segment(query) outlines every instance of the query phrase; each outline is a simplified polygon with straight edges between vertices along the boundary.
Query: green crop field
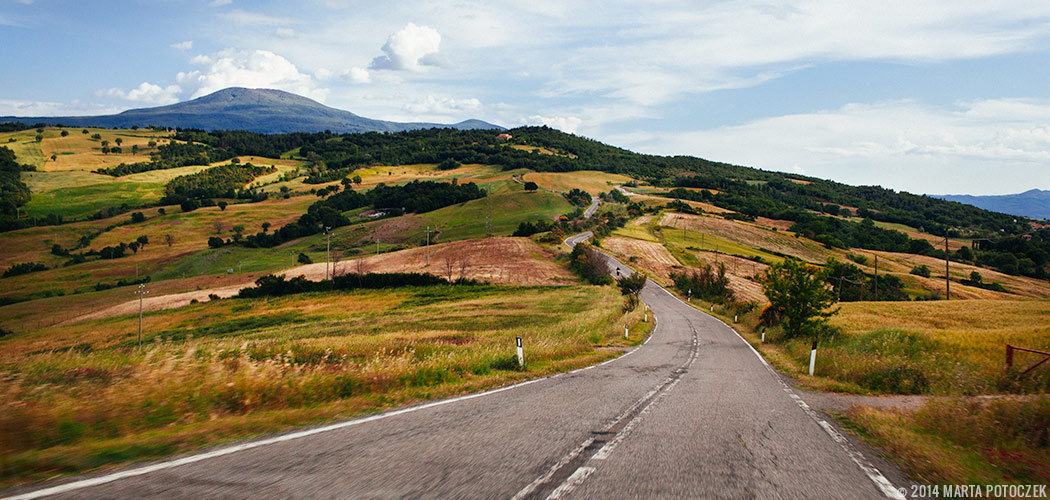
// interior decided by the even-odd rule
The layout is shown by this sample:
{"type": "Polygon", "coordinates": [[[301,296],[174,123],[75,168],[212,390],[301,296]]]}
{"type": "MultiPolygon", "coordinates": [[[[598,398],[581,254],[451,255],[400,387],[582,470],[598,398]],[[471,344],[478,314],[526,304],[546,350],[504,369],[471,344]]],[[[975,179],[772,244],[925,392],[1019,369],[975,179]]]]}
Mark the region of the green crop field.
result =
{"type": "MultiPolygon", "coordinates": [[[[521,221],[552,220],[558,216],[572,211],[573,207],[559,194],[547,192],[525,192],[521,186],[503,180],[500,184],[481,184],[483,188],[493,188],[491,196],[491,226],[493,235],[510,235],[521,221]]],[[[489,201],[483,198],[454,206],[444,208],[421,215],[433,227],[439,228],[441,241],[477,238],[486,236],[486,218],[488,211],[489,201]]]]}

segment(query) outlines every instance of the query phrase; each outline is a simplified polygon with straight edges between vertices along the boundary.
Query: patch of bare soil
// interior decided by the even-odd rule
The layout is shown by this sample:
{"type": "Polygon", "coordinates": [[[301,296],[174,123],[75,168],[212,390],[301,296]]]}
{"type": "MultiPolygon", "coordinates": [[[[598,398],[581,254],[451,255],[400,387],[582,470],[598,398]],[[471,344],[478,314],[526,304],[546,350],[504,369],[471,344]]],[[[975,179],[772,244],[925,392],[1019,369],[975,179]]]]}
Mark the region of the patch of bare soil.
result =
{"type": "Polygon", "coordinates": [[[742,301],[752,301],[760,303],[768,302],[763,291],[761,284],[751,278],[764,273],[768,265],[737,257],[709,252],[693,252],[701,262],[716,265],[720,263],[725,264],[727,277],[731,280],[729,286],[734,292],[736,299],[742,301]]]}
{"type": "Polygon", "coordinates": [[[646,272],[664,283],[670,282],[669,274],[675,270],[679,270],[683,268],[676,258],[661,244],[654,242],[618,237],[609,237],[602,240],[602,249],[607,251],[623,263],[646,272]],[[632,256],[635,260],[631,261],[632,256]]]}
{"type": "Polygon", "coordinates": [[[752,223],[724,219],[720,217],[701,216],[675,213],[667,213],[659,220],[660,225],[682,228],[692,231],[707,233],[754,249],[771,251],[797,257],[810,262],[824,262],[832,253],[821,245],[806,239],[793,237],[777,231],[773,231],[752,223]]]}

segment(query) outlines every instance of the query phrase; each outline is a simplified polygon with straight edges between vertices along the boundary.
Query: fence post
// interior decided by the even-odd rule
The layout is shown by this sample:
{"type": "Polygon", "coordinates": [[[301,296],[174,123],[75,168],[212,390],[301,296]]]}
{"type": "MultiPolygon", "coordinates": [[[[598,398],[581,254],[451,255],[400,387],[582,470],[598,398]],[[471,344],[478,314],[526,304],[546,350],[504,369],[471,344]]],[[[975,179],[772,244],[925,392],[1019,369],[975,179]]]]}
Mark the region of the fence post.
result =
{"type": "Polygon", "coordinates": [[[1013,364],[1013,346],[1008,344],[1006,346],[1006,366],[1007,370],[1011,369],[1013,364]]]}

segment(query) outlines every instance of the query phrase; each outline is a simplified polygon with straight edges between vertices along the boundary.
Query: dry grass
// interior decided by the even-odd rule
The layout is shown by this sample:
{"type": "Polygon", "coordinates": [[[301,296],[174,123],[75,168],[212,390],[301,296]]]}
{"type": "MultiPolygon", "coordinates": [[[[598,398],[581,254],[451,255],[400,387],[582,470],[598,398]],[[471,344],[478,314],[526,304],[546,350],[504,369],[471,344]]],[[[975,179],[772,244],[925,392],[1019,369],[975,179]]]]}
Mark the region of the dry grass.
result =
{"type": "Polygon", "coordinates": [[[669,274],[673,271],[682,269],[682,264],[662,245],[656,242],[639,240],[614,236],[605,238],[601,242],[601,248],[605,250],[625,264],[635,269],[642,270],[655,280],[665,285],[670,282],[669,274]]]}
{"type": "Polygon", "coordinates": [[[805,238],[797,238],[779,231],[772,231],[755,224],[724,219],[720,217],[700,216],[667,212],[660,220],[659,225],[682,228],[695,232],[709,234],[753,249],[769,251],[797,257],[807,261],[822,263],[834,253],[820,245],[805,238]]]}
{"type": "Polygon", "coordinates": [[[592,195],[610,191],[617,185],[621,185],[632,180],[630,177],[598,171],[577,171],[568,173],[545,172],[541,173],[531,172],[525,174],[522,179],[527,182],[534,182],[540,187],[544,189],[561,192],[567,192],[574,188],[580,189],[592,195]]]}
{"type": "Polygon", "coordinates": [[[149,161],[148,141],[156,141],[158,146],[169,142],[168,133],[143,129],[137,131],[88,128],[90,134],[82,134],[80,128],[70,128],[68,137],[61,137],[56,130],[53,138],[48,134],[39,146],[44,156],[47,160],[43,166],[43,170],[49,172],[90,171],[99,168],[115,166],[121,163],[132,163],[149,161]],[[119,154],[102,154],[101,149],[101,142],[89,139],[96,133],[100,134],[103,140],[108,140],[110,146],[116,146],[115,140],[119,138],[123,141],[121,145],[123,152],[119,154]],[[138,145],[140,150],[139,154],[130,154],[133,145],[138,145]],[[57,155],[56,161],[49,161],[51,154],[57,155]]]}
{"type": "Polygon", "coordinates": [[[598,347],[624,345],[622,323],[633,323],[631,345],[643,340],[648,324],[640,324],[641,310],[623,315],[619,293],[611,287],[496,288],[443,286],[417,289],[305,295],[268,299],[230,299],[145,315],[146,345],[141,352],[134,348],[136,315],[115,317],[21,334],[1,340],[0,360],[5,381],[0,392],[0,445],[5,459],[1,465],[4,484],[94,468],[109,463],[162,456],[212,443],[416,401],[479,390],[596,362],[614,355],[598,347]],[[522,335],[526,348],[526,370],[516,369],[513,337],[522,335]]]}

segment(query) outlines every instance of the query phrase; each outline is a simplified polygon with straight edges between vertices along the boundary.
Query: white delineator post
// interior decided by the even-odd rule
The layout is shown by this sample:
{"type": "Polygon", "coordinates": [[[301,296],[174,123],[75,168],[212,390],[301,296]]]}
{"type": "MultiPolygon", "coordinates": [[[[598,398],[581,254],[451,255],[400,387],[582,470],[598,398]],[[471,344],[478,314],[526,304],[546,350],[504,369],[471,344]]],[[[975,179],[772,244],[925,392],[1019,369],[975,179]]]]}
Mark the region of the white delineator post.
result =
{"type": "Polygon", "coordinates": [[[813,377],[815,367],[815,363],[817,350],[817,343],[815,340],[812,344],[810,360],[809,369],[809,375],[813,377]]]}
{"type": "Polygon", "coordinates": [[[645,307],[643,319],[643,322],[647,322],[648,310],[648,306],[646,305],[645,307]]]}
{"type": "Polygon", "coordinates": [[[624,330],[625,339],[627,339],[629,330],[628,329],[628,325],[629,324],[625,323],[624,330]]]}
{"type": "Polygon", "coordinates": [[[765,338],[766,328],[763,328],[761,332],[761,342],[763,343],[765,342],[765,338]]]}
{"type": "Polygon", "coordinates": [[[516,336],[516,347],[517,355],[519,366],[524,367],[523,349],[522,344],[522,340],[520,336],[516,336]]]}

